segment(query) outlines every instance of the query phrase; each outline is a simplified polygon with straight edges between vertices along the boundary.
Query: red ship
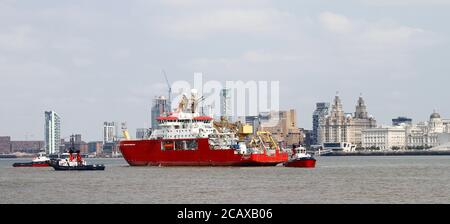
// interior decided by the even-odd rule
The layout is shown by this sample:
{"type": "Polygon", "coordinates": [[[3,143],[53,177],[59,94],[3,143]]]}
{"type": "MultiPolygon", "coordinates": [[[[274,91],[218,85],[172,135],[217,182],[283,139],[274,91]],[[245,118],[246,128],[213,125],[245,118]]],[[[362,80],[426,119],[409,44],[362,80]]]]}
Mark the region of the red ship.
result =
{"type": "Polygon", "coordinates": [[[274,166],[286,162],[289,158],[288,153],[281,151],[279,146],[268,132],[259,132],[254,137],[247,136],[243,133],[238,131],[239,127],[235,124],[229,123],[225,120],[218,122],[214,122],[212,117],[208,116],[202,116],[195,111],[198,103],[195,91],[194,90],[190,101],[185,94],[180,103],[177,111],[158,118],[159,126],[159,130],[154,130],[152,134],[148,139],[138,140],[124,140],[120,142],[120,149],[126,161],[132,166],[274,166]]]}

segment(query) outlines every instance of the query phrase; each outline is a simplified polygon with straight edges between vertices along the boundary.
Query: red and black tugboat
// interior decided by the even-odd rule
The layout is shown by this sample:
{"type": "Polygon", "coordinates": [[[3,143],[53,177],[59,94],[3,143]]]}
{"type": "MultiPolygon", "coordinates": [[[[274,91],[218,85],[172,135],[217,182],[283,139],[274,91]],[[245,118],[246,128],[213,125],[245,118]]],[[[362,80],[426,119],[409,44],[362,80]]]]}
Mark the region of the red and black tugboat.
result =
{"type": "Polygon", "coordinates": [[[72,136],[71,139],[71,146],[69,150],[69,155],[70,155],[68,159],[52,159],[49,164],[57,171],[101,171],[105,170],[105,165],[101,164],[88,165],[85,160],[83,160],[81,156],[81,152],[79,150],[75,151],[74,140],[74,136],[72,136]]]}
{"type": "Polygon", "coordinates": [[[293,148],[293,152],[294,152],[290,160],[284,164],[285,167],[304,168],[315,168],[316,164],[316,160],[312,155],[308,154],[307,153],[305,148],[303,147],[299,147],[297,148],[293,148]]]}
{"type": "Polygon", "coordinates": [[[21,163],[15,163],[14,162],[13,167],[49,167],[50,159],[43,154],[45,153],[40,153],[37,157],[33,158],[31,162],[21,163]]]}

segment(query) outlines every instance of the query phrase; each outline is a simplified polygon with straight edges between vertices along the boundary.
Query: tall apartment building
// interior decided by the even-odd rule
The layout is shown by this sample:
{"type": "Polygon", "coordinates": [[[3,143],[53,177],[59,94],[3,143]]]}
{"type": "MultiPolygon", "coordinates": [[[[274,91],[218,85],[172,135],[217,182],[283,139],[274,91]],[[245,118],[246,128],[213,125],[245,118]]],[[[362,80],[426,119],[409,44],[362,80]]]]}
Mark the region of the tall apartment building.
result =
{"type": "Polygon", "coordinates": [[[53,111],[46,111],[45,114],[45,150],[47,154],[55,154],[59,153],[61,141],[61,119],[59,115],[55,112],[53,111]]]}
{"type": "Polygon", "coordinates": [[[153,100],[153,104],[151,110],[151,124],[152,130],[158,129],[158,124],[157,119],[164,114],[170,112],[169,103],[165,96],[161,96],[159,97],[158,97],[153,100]]]}
{"type": "Polygon", "coordinates": [[[320,126],[321,122],[323,122],[326,117],[329,113],[330,109],[330,103],[321,102],[316,104],[316,109],[313,114],[313,129],[311,133],[311,143],[312,145],[316,145],[319,144],[320,126]]]}
{"type": "Polygon", "coordinates": [[[232,112],[232,98],[231,89],[222,89],[220,93],[220,97],[221,103],[220,101],[221,116],[226,118],[230,121],[233,115],[232,112]]]}
{"type": "Polygon", "coordinates": [[[118,130],[117,123],[115,122],[104,122],[103,129],[103,143],[112,143],[116,141],[118,134],[118,130]]]}

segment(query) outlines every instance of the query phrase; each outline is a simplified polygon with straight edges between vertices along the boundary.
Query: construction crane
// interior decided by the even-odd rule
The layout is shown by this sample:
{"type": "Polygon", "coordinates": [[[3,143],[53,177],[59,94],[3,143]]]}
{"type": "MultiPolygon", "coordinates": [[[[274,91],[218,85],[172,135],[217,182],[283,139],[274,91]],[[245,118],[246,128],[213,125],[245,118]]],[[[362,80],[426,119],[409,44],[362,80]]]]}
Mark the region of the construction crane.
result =
{"type": "Polygon", "coordinates": [[[130,138],[126,122],[123,122],[121,125],[121,126],[123,137],[125,140],[129,140],[130,138]]]}
{"type": "Polygon", "coordinates": [[[163,69],[162,72],[165,78],[166,82],[168,86],[168,112],[171,112],[172,108],[171,102],[172,96],[172,88],[167,76],[166,72],[163,69]]]}

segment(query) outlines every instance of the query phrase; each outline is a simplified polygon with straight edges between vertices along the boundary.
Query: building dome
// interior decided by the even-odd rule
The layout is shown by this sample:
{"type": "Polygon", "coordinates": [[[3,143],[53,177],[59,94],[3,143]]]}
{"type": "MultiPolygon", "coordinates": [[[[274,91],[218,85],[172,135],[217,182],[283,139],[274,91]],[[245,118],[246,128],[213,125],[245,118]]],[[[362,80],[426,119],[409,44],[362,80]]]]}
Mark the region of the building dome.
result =
{"type": "Polygon", "coordinates": [[[430,119],[440,119],[441,117],[439,113],[434,112],[430,117],[430,119]]]}

